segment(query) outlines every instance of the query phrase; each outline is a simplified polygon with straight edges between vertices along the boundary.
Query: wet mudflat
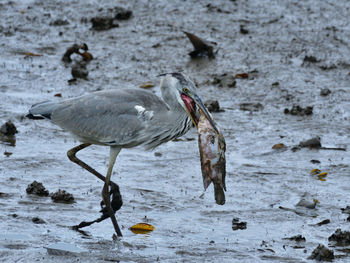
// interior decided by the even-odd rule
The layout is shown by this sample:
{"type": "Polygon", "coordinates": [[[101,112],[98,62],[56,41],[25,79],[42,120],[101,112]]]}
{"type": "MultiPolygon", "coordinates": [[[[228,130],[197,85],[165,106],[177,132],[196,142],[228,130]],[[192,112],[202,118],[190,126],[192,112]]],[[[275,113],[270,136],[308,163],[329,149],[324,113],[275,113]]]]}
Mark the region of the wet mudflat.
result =
{"type": "MultiPolygon", "coordinates": [[[[343,1],[221,1],[209,2],[173,1],[169,2],[147,1],[105,1],[99,4],[95,1],[1,1],[0,112],[0,125],[11,119],[19,132],[11,137],[1,135],[0,156],[0,259],[6,262],[60,262],[64,261],[99,262],[107,261],[116,262],[191,262],[212,261],[233,262],[301,262],[320,257],[314,250],[321,244],[334,252],[334,262],[349,262],[349,244],[327,239],[339,229],[348,231],[350,225],[345,207],[349,205],[350,177],[350,156],[347,151],[304,147],[292,152],[300,142],[320,136],[322,147],[348,148],[350,127],[350,74],[350,42],[348,16],[350,4],[343,1]],[[32,104],[46,100],[60,100],[88,93],[96,90],[146,86],[159,95],[157,74],[183,70],[197,82],[202,99],[218,100],[223,111],[212,114],[225,136],[227,147],[226,205],[216,206],[211,185],[202,198],[203,190],[196,131],[192,130],[180,140],[162,145],[153,152],[146,152],[140,148],[121,151],[112,179],[119,184],[124,203],[117,216],[124,235],[121,241],[112,241],[113,227],[109,220],[87,227],[85,235],[68,228],[84,220],[93,220],[99,216],[102,183],[67,159],[66,151],[78,143],[71,135],[46,121],[31,121],[23,117],[32,104]],[[67,64],[61,61],[66,49],[75,44],[86,43],[94,59],[84,65],[89,74],[72,82],[72,68],[82,57],[72,54],[73,62],[67,64]],[[35,180],[41,182],[51,194],[64,189],[74,196],[74,203],[56,203],[48,196],[27,195],[25,188],[35,180]],[[193,48],[183,31],[194,33],[214,46],[215,58],[192,59],[188,54],[193,48]],[[139,222],[151,223],[156,229],[148,235],[136,235],[127,228],[139,222]],[[111,17],[117,5],[133,12],[128,19],[111,17]],[[93,27],[92,18],[108,17],[105,23],[101,31],[93,27]],[[285,109],[302,109],[294,114],[285,114],[285,109]],[[301,114],[307,107],[312,107],[312,114],[301,114]],[[321,172],[309,174],[316,167],[321,172]],[[300,234],[305,239],[292,239],[300,234]],[[278,143],[284,147],[271,148],[278,143]],[[246,227],[237,227],[244,222],[246,227]]],[[[95,146],[79,153],[80,157],[99,171],[105,173],[108,162],[108,148],[95,146]]]]}

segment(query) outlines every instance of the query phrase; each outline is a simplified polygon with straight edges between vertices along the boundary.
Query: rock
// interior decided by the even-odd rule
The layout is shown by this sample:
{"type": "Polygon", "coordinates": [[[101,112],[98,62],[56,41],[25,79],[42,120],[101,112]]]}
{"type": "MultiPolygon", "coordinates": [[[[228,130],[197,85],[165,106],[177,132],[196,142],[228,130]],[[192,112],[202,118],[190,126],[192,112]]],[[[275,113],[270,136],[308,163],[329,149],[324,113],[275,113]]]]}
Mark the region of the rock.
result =
{"type": "Polygon", "coordinates": [[[236,86],[236,80],[232,73],[224,73],[220,75],[214,75],[214,78],[212,84],[217,85],[220,87],[229,88],[235,88],[236,86]]]}
{"type": "Polygon", "coordinates": [[[316,63],[320,61],[321,60],[319,60],[314,56],[310,56],[306,55],[303,60],[304,64],[306,62],[312,63],[316,63]]]}
{"type": "Polygon", "coordinates": [[[82,253],[86,253],[89,251],[80,248],[72,244],[59,242],[61,243],[58,243],[52,244],[46,247],[48,254],[59,256],[66,256],[77,255],[82,253]]]}
{"type": "Polygon", "coordinates": [[[102,10],[98,16],[91,18],[92,27],[91,29],[99,31],[104,30],[108,30],[117,27],[119,27],[119,24],[114,20],[126,20],[132,17],[132,11],[130,10],[125,9],[117,6],[113,8],[109,8],[105,11],[102,10]]]}
{"type": "Polygon", "coordinates": [[[327,224],[331,223],[330,222],[330,219],[326,219],[316,224],[317,226],[321,226],[327,224]]]}
{"type": "Polygon", "coordinates": [[[69,193],[64,190],[59,189],[59,190],[52,195],[51,198],[54,202],[61,203],[74,203],[74,199],[73,195],[69,193]]]}
{"type": "Polygon", "coordinates": [[[331,235],[328,239],[330,241],[331,241],[335,242],[337,246],[346,246],[350,245],[350,232],[348,231],[342,231],[341,229],[337,229],[336,232],[331,235]]]}
{"type": "Polygon", "coordinates": [[[60,19],[58,19],[53,21],[48,25],[53,26],[62,26],[67,25],[70,23],[66,20],[60,19]]]}
{"type": "Polygon", "coordinates": [[[16,126],[12,123],[12,121],[8,120],[10,121],[8,121],[0,127],[0,133],[4,134],[3,135],[9,136],[16,135],[14,134],[18,133],[16,126]]]}
{"type": "Polygon", "coordinates": [[[322,90],[321,88],[320,95],[323,96],[328,96],[331,92],[331,90],[327,88],[323,88],[322,90]]]}
{"type": "Polygon", "coordinates": [[[318,135],[317,137],[312,138],[308,140],[299,142],[299,146],[302,147],[307,147],[311,149],[318,149],[322,147],[321,143],[321,139],[318,135]]]}
{"type": "Polygon", "coordinates": [[[296,116],[312,115],[313,113],[313,106],[308,106],[305,108],[300,107],[302,106],[296,105],[292,105],[294,106],[290,109],[286,108],[284,110],[284,114],[290,114],[296,116]]]}
{"type": "Polygon", "coordinates": [[[315,164],[320,164],[321,162],[319,160],[313,159],[309,161],[312,163],[315,164]]]}
{"type": "MultiPolygon", "coordinates": [[[[132,11],[130,10],[128,10],[124,8],[116,6],[116,7],[113,8],[112,11],[114,14],[114,18],[118,20],[126,20],[130,19],[132,15],[132,11]]],[[[111,10],[110,8],[109,10],[111,10]]]]}
{"type": "Polygon", "coordinates": [[[232,230],[243,230],[247,228],[247,222],[241,222],[240,223],[239,218],[233,218],[232,223],[232,230]]]}
{"type": "Polygon", "coordinates": [[[114,17],[95,17],[90,20],[92,24],[92,28],[91,29],[99,31],[113,29],[111,28],[119,27],[119,24],[114,22],[114,17]]]}
{"type": "Polygon", "coordinates": [[[264,109],[263,105],[260,103],[241,103],[240,106],[240,110],[245,111],[251,111],[249,112],[255,111],[259,111],[264,109]]]}
{"type": "Polygon", "coordinates": [[[346,206],[345,208],[341,208],[342,213],[345,213],[350,215],[350,206],[346,206]]]}
{"type": "Polygon", "coordinates": [[[314,200],[308,200],[304,198],[302,198],[296,205],[296,207],[304,207],[310,209],[315,209],[316,207],[317,202],[314,200]]]}
{"type": "Polygon", "coordinates": [[[221,112],[225,110],[220,109],[220,106],[218,101],[216,100],[206,100],[208,101],[204,102],[205,107],[207,108],[209,112],[221,112]]]}
{"type": "Polygon", "coordinates": [[[26,190],[27,194],[31,194],[41,196],[47,196],[49,195],[49,191],[45,189],[45,188],[42,183],[35,181],[33,182],[27,186],[26,190]]]}
{"type": "Polygon", "coordinates": [[[293,236],[288,238],[284,238],[282,239],[289,240],[299,242],[304,242],[306,241],[305,237],[304,237],[301,235],[295,235],[297,236],[293,236]]]}
{"type": "Polygon", "coordinates": [[[327,248],[323,245],[319,244],[318,246],[312,253],[308,258],[309,259],[314,259],[318,261],[326,261],[330,262],[331,261],[335,258],[334,255],[333,251],[327,248]]]}
{"type": "Polygon", "coordinates": [[[45,224],[46,222],[42,219],[38,217],[33,217],[32,220],[33,223],[38,224],[45,224]]]}
{"type": "Polygon", "coordinates": [[[240,25],[240,33],[243,34],[248,34],[249,32],[245,27],[244,25],[240,25]]]}

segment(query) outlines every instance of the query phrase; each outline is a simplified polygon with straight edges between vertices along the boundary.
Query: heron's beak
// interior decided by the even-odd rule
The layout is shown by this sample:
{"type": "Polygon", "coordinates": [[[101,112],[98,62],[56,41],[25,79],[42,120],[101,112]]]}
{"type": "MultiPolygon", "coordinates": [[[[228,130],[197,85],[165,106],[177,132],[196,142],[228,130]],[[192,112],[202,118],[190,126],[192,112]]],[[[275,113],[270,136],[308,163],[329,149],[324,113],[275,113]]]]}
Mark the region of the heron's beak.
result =
{"type": "Polygon", "coordinates": [[[180,95],[186,106],[185,109],[186,112],[190,117],[194,125],[198,128],[198,119],[196,113],[196,104],[200,110],[205,116],[208,120],[216,132],[219,133],[219,132],[211,116],[201,100],[198,95],[189,96],[185,94],[180,95]]]}
{"type": "Polygon", "coordinates": [[[219,132],[214,121],[208,111],[204,105],[202,101],[199,97],[200,96],[194,95],[193,97],[194,101],[210,123],[216,132],[219,134],[219,132]]]}

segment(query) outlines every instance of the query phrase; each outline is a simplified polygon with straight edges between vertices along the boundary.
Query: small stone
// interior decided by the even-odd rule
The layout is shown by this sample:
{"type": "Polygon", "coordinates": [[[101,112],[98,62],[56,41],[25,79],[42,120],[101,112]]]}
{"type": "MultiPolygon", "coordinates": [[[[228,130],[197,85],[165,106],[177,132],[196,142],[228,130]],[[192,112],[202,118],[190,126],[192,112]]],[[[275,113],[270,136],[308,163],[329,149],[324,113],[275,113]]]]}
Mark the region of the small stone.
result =
{"type": "Polygon", "coordinates": [[[130,10],[128,10],[124,8],[116,6],[116,7],[113,8],[113,11],[115,15],[114,18],[118,20],[126,20],[130,19],[132,15],[132,11],[130,10]]]}
{"type": "Polygon", "coordinates": [[[74,199],[73,195],[69,193],[64,190],[59,189],[59,190],[52,195],[51,198],[54,202],[61,203],[74,203],[74,199]]]}
{"type": "Polygon", "coordinates": [[[308,140],[299,142],[299,146],[302,147],[307,147],[313,149],[318,149],[322,147],[321,143],[321,139],[318,135],[317,137],[312,138],[308,140]]]}
{"type": "Polygon", "coordinates": [[[298,242],[304,242],[306,241],[305,237],[304,237],[301,235],[295,235],[297,236],[293,236],[288,238],[284,238],[284,239],[298,242]]]}
{"type": "Polygon", "coordinates": [[[243,34],[248,34],[249,32],[245,27],[244,25],[240,25],[240,33],[243,34]]]}
{"type": "Polygon", "coordinates": [[[38,224],[45,224],[46,222],[42,219],[38,217],[33,217],[32,220],[33,223],[38,224]]]}
{"type": "Polygon", "coordinates": [[[317,202],[314,200],[311,201],[310,199],[310,201],[303,198],[295,205],[298,207],[304,207],[310,209],[315,209],[316,207],[317,202]]]}
{"type": "Polygon", "coordinates": [[[321,89],[320,94],[322,96],[327,96],[331,93],[330,89],[326,88],[322,88],[324,89],[321,89]]]}
{"type": "Polygon", "coordinates": [[[350,207],[348,204],[345,208],[341,208],[342,213],[350,214],[350,207]]]}
{"type": "Polygon", "coordinates": [[[12,155],[14,153],[5,151],[4,154],[7,158],[8,157],[12,155]]]}
{"type": "Polygon", "coordinates": [[[237,230],[243,230],[247,228],[247,222],[241,222],[240,223],[239,218],[233,218],[232,223],[232,228],[234,231],[237,230]]]}
{"type": "Polygon", "coordinates": [[[212,83],[214,85],[218,85],[219,87],[226,88],[235,88],[236,86],[236,80],[233,75],[234,74],[228,73],[224,73],[219,75],[214,75],[212,83]]]}
{"type": "Polygon", "coordinates": [[[303,60],[304,62],[315,63],[319,62],[319,60],[314,56],[310,56],[306,55],[303,60]]]}
{"type": "Polygon", "coordinates": [[[313,159],[309,161],[312,163],[315,164],[319,164],[322,163],[318,160],[313,159]]]}
{"type": "Polygon", "coordinates": [[[111,28],[119,27],[119,24],[118,24],[114,22],[115,18],[113,17],[95,17],[91,19],[92,27],[92,29],[99,31],[113,29],[111,28]]]}
{"type": "Polygon", "coordinates": [[[318,246],[312,253],[308,258],[309,259],[314,259],[318,261],[326,261],[330,262],[331,261],[335,258],[334,256],[334,252],[323,245],[319,244],[318,246]]]}
{"type": "Polygon", "coordinates": [[[251,111],[249,112],[255,111],[259,111],[264,109],[263,105],[260,103],[241,103],[240,106],[240,110],[245,111],[251,111]]]}
{"type": "Polygon", "coordinates": [[[66,20],[60,19],[59,19],[52,21],[50,24],[50,26],[62,26],[67,25],[70,23],[66,20]]]}
{"type": "Polygon", "coordinates": [[[221,112],[224,111],[220,109],[220,106],[218,101],[216,100],[209,100],[205,102],[204,103],[204,104],[210,113],[211,112],[221,112]]]}
{"type": "Polygon", "coordinates": [[[27,186],[26,190],[27,194],[31,194],[41,196],[48,196],[49,194],[48,190],[46,190],[42,183],[35,181],[32,182],[32,183],[27,186]]]}
{"type": "Polygon", "coordinates": [[[292,105],[294,106],[290,109],[286,108],[284,110],[284,114],[290,114],[296,116],[312,115],[313,113],[313,106],[308,106],[305,108],[300,107],[302,106],[296,105],[292,105]]]}
{"type": "Polygon", "coordinates": [[[316,224],[318,226],[319,226],[327,224],[331,223],[330,222],[330,220],[328,219],[326,219],[316,224]]]}

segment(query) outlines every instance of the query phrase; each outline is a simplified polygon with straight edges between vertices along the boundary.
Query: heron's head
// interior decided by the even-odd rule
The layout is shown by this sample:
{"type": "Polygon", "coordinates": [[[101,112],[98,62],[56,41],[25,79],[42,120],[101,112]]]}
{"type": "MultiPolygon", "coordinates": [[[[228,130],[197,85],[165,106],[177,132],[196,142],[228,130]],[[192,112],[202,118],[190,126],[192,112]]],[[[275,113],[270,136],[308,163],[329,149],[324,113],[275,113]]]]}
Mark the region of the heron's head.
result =
{"type": "Polygon", "coordinates": [[[169,93],[171,97],[175,96],[178,102],[184,109],[191,119],[194,125],[197,127],[199,118],[198,109],[200,109],[213,127],[217,133],[218,130],[214,122],[200,98],[197,94],[195,85],[193,81],[189,77],[182,73],[174,72],[176,73],[167,73],[159,75],[162,76],[161,85],[160,84],[164,98],[165,93],[169,93]]]}

